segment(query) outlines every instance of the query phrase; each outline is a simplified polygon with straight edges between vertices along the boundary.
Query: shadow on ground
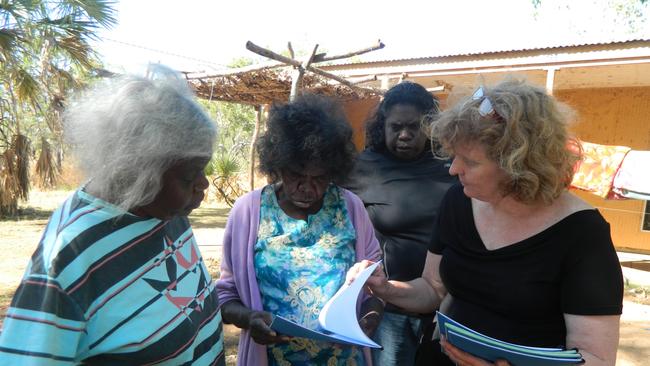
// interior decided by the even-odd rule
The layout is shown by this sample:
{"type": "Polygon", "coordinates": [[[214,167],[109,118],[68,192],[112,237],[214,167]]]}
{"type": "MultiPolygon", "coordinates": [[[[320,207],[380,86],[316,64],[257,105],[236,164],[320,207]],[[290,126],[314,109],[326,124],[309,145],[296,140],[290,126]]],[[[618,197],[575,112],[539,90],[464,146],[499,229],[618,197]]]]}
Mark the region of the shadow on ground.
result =
{"type": "Polygon", "coordinates": [[[1,221],[21,221],[28,220],[49,219],[50,215],[52,214],[53,210],[44,209],[32,207],[19,207],[16,214],[11,216],[0,216],[1,221]]]}
{"type": "Polygon", "coordinates": [[[208,207],[206,208],[197,208],[190,214],[189,218],[193,228],[225,228],[226,223],[230,208],[216,208],[208,207]]]}

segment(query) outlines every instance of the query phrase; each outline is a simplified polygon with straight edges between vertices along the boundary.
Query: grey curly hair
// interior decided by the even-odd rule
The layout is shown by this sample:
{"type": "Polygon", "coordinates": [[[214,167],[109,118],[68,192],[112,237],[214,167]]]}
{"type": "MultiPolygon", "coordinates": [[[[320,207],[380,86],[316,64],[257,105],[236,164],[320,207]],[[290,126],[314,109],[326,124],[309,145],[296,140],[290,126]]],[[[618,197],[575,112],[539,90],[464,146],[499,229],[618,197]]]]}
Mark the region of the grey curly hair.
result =
{"type": "Polygon", "coordinates": [[[93,88],[71,103],[64,116],[64,125],[67,141],[71,144],[78,163],[86,178],[92,181],[93,192],[100,198],[125,210],[145,205],[153,201],[162,188],[162,177],[164,172],[179,161],[200,157],[210,158],[216,136],[216,126],[195,100],[186,82],[181,78],[166,71],[164,77],[153,80],[130,76],[109,80],[93,88]]]}

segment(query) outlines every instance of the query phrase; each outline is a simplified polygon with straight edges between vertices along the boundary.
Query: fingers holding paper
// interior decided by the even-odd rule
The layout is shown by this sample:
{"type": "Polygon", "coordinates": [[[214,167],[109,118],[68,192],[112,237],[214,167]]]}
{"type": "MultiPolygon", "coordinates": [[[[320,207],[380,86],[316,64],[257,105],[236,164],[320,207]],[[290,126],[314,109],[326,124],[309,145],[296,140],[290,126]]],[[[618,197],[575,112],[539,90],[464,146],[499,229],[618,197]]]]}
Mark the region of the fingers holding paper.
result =
{"type": "Polygon", "coordinates": [[[508,362],[504,360],[497,360],[493,363],[484,360],[476,357],[468,353],[463,351],[447,342],[444,336],[439,340],[445,354],[458,366],[511,366],[508,362]]]}
{"type": "Polygon", "coordinates": [[[254,311],[250,313],[249,322],[249,328],[251,336],[256,343],[263,345],[265,345],[286,342],[290,340],[290,337],[282,335],[278,335],[275,331],[270,328],[273,318],[270,313],[263,311],[254,311]]]}
{"type": "MultiPolygon", "coordinates": [[[[389,285],[388,280],[384,272],[383,265],[379,265],[376,269],[366,281],[366,289],[372,294],[380,298],[387,293],[389,285]]],[[[346,278],[346,284],[348,285],[352,283],[363,270],[376,263],[368,260],[363,260],[353,265],[347,273],[346,278]]]]}

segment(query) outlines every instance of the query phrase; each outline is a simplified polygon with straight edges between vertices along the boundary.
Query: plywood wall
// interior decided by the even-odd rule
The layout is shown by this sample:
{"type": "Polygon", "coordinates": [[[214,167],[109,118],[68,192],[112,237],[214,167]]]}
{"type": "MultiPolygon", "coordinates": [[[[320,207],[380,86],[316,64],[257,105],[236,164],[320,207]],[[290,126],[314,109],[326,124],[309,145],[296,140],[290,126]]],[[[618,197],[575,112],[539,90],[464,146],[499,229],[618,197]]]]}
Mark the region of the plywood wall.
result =
{"type": "MultiPolygon", "coordinates": [[[[555,92],[556,97],[570,106],[577,112],[577,123],[571,127],[575,134],[582,140],[602,144],[627,146],[637,150],[650,150],[650,88],[636,88],[584,89],[555,92]]],[[[644,202],[636,200],[625,200],[621,201],[605,200],[586,192],[575,192],[580,196],[599,209],[611,226],[614,244],[621,249],[650,253],[650,233],[641,230],[644,202]]]]}
{"type": "Polygon", "coordinates": [[[344,104],[344,110],[347,118],[353,129],[355,145],[359,151],[363,150],[365,143],[365,122],[378,103],[380,99],[367,99],[369,100],[350,101],[344,104]]]}

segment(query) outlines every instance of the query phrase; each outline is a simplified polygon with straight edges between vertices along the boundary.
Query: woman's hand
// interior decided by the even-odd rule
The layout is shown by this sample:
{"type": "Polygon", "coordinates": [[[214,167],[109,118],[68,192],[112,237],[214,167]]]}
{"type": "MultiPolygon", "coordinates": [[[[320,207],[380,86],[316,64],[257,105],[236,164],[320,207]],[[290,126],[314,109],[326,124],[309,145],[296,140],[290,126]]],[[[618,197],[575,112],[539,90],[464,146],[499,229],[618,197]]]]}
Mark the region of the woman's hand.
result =
{"type": "Polygon", "coordinates": [[[272,316],[270,313],[263,311],[251,311],[248,320],[248,327],[252,339],[258,344],[265,345],[290,341],[290,337],[283,335],[279,335],[269,327],[272,322],[272,316]]]}
{"type": "Polygon", "coordinates": [[[233,324],[242,329],[249,329],[251,338],[257,343],[264,345],[289,341],[290,337],[278,334],[270,328],[273,318],[270,313],[263,311],[258,311],[250,309],[245,306],[238,300],[233,300],[222,305],[221,310],[224,323],[233,324]]]}
{"type": "Polygon", "coordinates": [[[383,317],[384,309],[385,305],[383,301],[377,297],[371,296],[364,301],[361,306],[361,317],[359,320],[359,324],[364,333],[370,337],[372,336],[379,325],[383,317]]]}
{"type": "Polygon", "coordinates": [[[373,335],[380,323],[383,315],[376,311],[370,311],[364,315],[360,320],[359,318],[359,324],[364,333],[369,337],[373,335]]]}
{"type": "Polygon", "coordinates": [[[442,336],[440,343],[446,355],[458,366],[493,366],[491,365],[500,366],[508,366],[510,365],[507,361],[503,360],[497,360],[494,364],[484,360],[476,357],[468,353],[463,351],[447,342],[445,338],[442,336]]]}
{"type": "MultiPolygon", "coordinates": [[[[373,295],[381,298],[388,293],[389,287],[388,279],[386,277],[381,264],[366,281],[366,289],[373,295]]],[[[346,275],[346,285],[352,283],[363,270],[375,263],[368,260],[363,260],[358,262],[352,266],[346,275]]]]}
{"type": "Polygon", "coordinates": [[[263,345],[285,342],[289,341],[290,337],[282,335],[279,335],[269,327],[272,322],[272,316],[270,313],[263,311],[251,311],[248,320],[248,329],[253,340],[257,343],[263,345]]]}

